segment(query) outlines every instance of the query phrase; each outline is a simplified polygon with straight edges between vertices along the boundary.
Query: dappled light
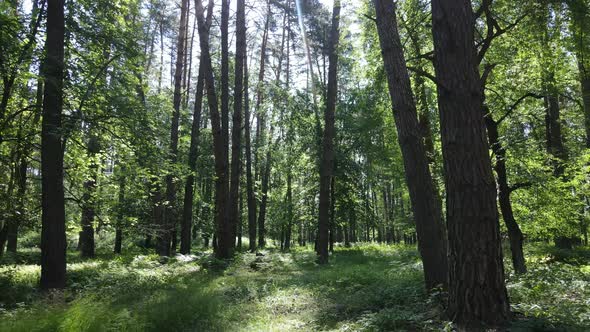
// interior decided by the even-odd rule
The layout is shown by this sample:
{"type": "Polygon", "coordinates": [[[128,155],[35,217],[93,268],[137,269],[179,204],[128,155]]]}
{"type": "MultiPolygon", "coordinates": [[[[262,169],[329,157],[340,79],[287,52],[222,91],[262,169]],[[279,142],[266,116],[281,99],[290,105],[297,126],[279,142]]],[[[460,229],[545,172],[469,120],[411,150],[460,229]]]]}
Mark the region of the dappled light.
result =
{"type": "Polygon", "coordinates": [[[0,0],[0,332],[7,331],[442,331],[447,332],[590,331],[590,15],[590,0],[0,0]]]}

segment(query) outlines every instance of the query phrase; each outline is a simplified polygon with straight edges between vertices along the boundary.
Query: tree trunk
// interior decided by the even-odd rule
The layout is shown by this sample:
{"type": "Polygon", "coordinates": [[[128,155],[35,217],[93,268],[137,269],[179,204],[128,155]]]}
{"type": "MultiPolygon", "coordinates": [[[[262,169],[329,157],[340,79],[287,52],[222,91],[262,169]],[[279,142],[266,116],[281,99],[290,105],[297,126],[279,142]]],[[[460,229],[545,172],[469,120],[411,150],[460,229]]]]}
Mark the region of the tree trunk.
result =
{"type": "MultiPolygon", "coordinates": [[[[207,28],[204,16],[201,0],[196,0],[196,7],[198,23],[198,28],[200,39],[201,57],[203,57],[205,81],[211,121],[213,138],[215,166],[215,218],[217,229],[215,252],[217,258],[225,259],[231,257],[233,240],[231,237],[231,226],[228,221],[228,195],[227,164],[225,163],[224,142],[215,87],[215,82],[212,68],[207,28]]],[[[212,10],[212,0],[209,1],[208,10],[212,10]]]]}
{"type": "Polygon", "coordinates": [[[270,175],[271,167],[271,141],[273,134],[273,128],[271,127],[267,152],[266,159],[266,163],[263,176],[262,174],[262,196],[260,205],[260,209],[258,219],[258,247],[264,248],[266,244],[266,232],[265,223],[266,211],[268,199],[268,195],[270,175]]]}
{"type": "Polygon", "coordinates": [[[8,228],[7,224],[2,225],[1,223],[0,226],[2,226],[0,229],[0,257],[2,257],[4,253],[6,245],[8,233],[8,228]]]}
{"type": "Polygon", "coordinates": [[[329,252],[333,253],[334,251],[335,233],[336,229],[335,224],[335,178],[336,177],[332,176],[330,187],[330,204],[329,237],[329,252]]]}
{"type": "Polygon", "coordinates": [[[232,158],[231,171],[230,194],[229,220],[233,231],[232,238],[235,241],[236,230],[239,219],[239,194],[241,171],[241,162],[240,158],[241,154],[242,120],[243,92],[244,70],[244,63],[246,60],[246,34],[245,11],[245,0],[237,0],[236,28],[236,44],[235,67],[234,110],[233,116],[232,141],[232,158]]]}
{"type": "Polygon", "coordinates": [[[526,264],[523,251],[523,235],[518,224],[515,219],[510,198],[511,190],[508,183],[506,164],[506,151],[499,140],[498,123],[492,119],[491,114],[484,108],[487,114],[485,121],[488,135],[489,143],[495,156],[496,162],[494,166],[497,175],[498,195],[498,199],[503,218],[507,228],[510,241],[510,246],[513,266],[516,273],[521,274],[526,273],[526,264]]]}
{"type": "Polygon", "coordinates": [[[449,300],[448,313],[452,320],[463,326],[484,324],[495,325],[505,323],[511,316],[505,284],[495,187],[485,130],[483,114],[483,94],[478,68],[478,60],[474,43],[474,16],[470,0],[432,0],[433,33],[438,96],[447,198],[447,215],[449,254],[449,300]]]}
{"type": "Polygon", "coordinates": [[[423,262],[426,287],[430,289],[440,285],[446,286],[448,281],[447,250],[441,207],[429,168],[428,157],[422,140],[423,136],[418,119],[414,98],[396,22],[395,6],[392,0],[375,0],[377,23],[383,58],[388,78],[389,91],[392,102],[399,143],[401,148],[404,164],[406,180],[410,195],[419,241],[419,249],[423,262]]]}
{"type": "Polygon", "coordinates": [[[189,151],[189,160],[188,162],[191,173],[186,179],[182,221],[181,230],[181,240],[180,253],[189,255],[191,247],[191,232],[193,212],[194,187],[196,167],[197,163],[199,142],[204,86],[203,64],[201,59],[199,66],[193,116],[193,120],[191,128],[191,141],[189,151]]]}
{"type": "Polygon", "coordinates": [[[329,59],[328,80],[328,84],[326,106],[324,116],[325,124],[323,138],[323,147],[320,170],[320,189],[319,210],[318,233],[318,244],[317,248],[318,260],[320,264],[328,264],[329,228],[330,202],[332,198],[330,196],[330,188],[333,175],[334,161],[335,113],[337,94],[337,78],[338,56],[337,50],[339,42],[340,0],[334,0],[331,32],[328,49],[329,59]]]}
{"type": "Polygon", "coordinates": [[[6,242],[7,240],[6,251],[13,253],[17,252],[18,233],[19,228],[25,220],[25,207],[27,179],[27,170],[28,166],[27,159],[28,155],[24,154],[18,159],[20,159],[16,166],[15,172],[16,182],[18,187],[17,192],[17,204],[14,210],[14,214],[7,224],[7,235],[6,242]]]}
{"type": "Polygon", "coordinates": [[[264,133],[265,129],[265,117],[263,113],[260,109],[264,98],[264,90],[263,88],[266,64],[266,53],[271,15],[272,15],[269,2],[267,2],[268,9],[263,34],[260,53],[260,65],[256,90],[255,119],[256,117],[256,136],[254,144],[254,178],[257,182],[262,172],[262,166],[259,160],[259,151],[261,146],[264,142],[265,137],[264,133]]]}
{"type": "Polygon", "coordinates": [[[96,204],[95,195],[97,185],[98,165],[95,160],[96,154],[100,152],[100,147],[98,138],[93,131],[92,125],[89,130],[89,137],[87,149],[87,156],[90,160],[89,175],[89,179],[84,182],[84,193],[82,199],[82,218],[81,222],[82,230],[80,233],[80,237],[79,242],[81,257],[86,258],[93,258],[95,254],[94,224],[96,204]]]}
{"type": "MultiPolygon", "coordinates": [[[[183,69],[185,65],[184,60],[184,56],[186,43],[188,12],[188,0],[182,0],[181,5],[181,12],[177,44],[174,77],[173,108],[171,129],[170,133],[171,137],[168,157],[170,165],[174,167],[178,159],[179,124],[180,116],[180,110],[182,98],[182,79],[183,69]]],[[[175,230],[178,218],[177,203],[177,194],[176,181],[174,172],[170,171],[166,176],[166,201],[165,214],[162,227],[161,227],[157,243],[157,251],[160,256],[170,256],[173,242],[172,236],[176,237],[175,230]]]]}
{"type": "Polygon", "coordinates": [[[43,107],[41,155],[42,181],[42,221],[41,244],[41,272],[40,285],[42,289],[64,288],[66,280],[66,243],[65,220],[65,208],[63,178],[62,127],[61,119],[63,106],[64,47],[65,22],[64,17],[64,0],[48,0],[47,17],[47,36],[45,45],[46,53],[44,68],[45,85],[43,107]]]}
{"type": "MultiPolygon", "coordinates": [[[[124,211],[126,203],[125,198],[126,183],[126,179],[125,174],[121,174],[119,177],[118,207],[116,224],[115,237],[114,254],[121,254],[122,250],[122,231],[124,215],[124,211]]],[[[123,168],[121,166],[121,173],[124,173],[123,168]]]]}
{"type": "Polygon", "coordinates": [[[249,105],[248,82],[249,82],[248,73],[247,61],[244,61],[244,96],[245,138],[246,176],[246,181],[248,216],[249,249],[252,253],[256,251],[256,236],[257,232],[256,225],[256,202],[254,192],[254,183],[252,171],[251,133],[251,127],[249,105]]]}
{"type": "Polygon", "coordinates": [[[293,222],[293,212],[292,189],[292,176],[291,165],[288,166],[287,181],[287,226],[286,228],[284,250],[289,252],[291,245],[292,228],[293,222]]]}

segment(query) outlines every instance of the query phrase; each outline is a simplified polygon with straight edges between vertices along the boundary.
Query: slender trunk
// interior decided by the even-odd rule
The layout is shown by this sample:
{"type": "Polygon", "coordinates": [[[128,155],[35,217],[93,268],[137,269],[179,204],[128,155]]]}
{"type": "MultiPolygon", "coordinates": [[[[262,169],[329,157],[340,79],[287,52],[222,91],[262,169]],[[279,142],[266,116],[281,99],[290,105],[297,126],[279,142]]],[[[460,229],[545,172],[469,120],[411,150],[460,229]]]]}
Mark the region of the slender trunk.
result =
{"type": "Polygon", "coordinates": [[[160,94],[161,92],[163,75],[164,65],[164,19],[165,18],[161,17],[160,26],[160,64],[158,78],[158,86],[157,93],[160,94]]]}
{"type": "Polygon", "coordinates": [[[262,172],[262,166],[259,160],[259,151],[262,144],[264,144],[265,138],[265,119],[264,112],[260,109],[264,98],[264,88],[263,90],[266,62],[266,53],[268,38],[271,14],[270,3],[267,3],[268,9],[262,40],[260,55],[260,65],[256,90],[255,119],[256,117],[256,137],[254,143],[254,175],[255,181],[258,180],[262,172]]]}
{"type": "Polygon", "coordinates": [[[181,242],[180,253],[189,255],[191,247],[191,233],[193,210],[194,188],[195,177],[198,155],[198,150],[200,138],[200,128],[202,108],[204,87],[204,65],[201,57],[198,75],[193,116],[193,120],[191,128],[191,141],[189,151],[189,160],[188,162],[191,173],[186,179],[182,221],[181,228],[181,242]]]}
{"type": "Polygon", "coordinates": [[[586,69],[582,69],[583,65],[580,63],[581,70],[580,68],[581,76],[580,80],[581,82],[581,88],[583,100],[584,112],[584,120],[585,136],[586,134],[585,141],[585,147],[590,149],[590,76],[586,74],[586,69]]]}
{"type": "Polygon", "coordinates": [[[447,215],[449,255],[449,317],[461,326],[485,324],[494,325],[505,323],[510,317],[510,310],[505,283],[495,186],[485,131],[483,112],[483,95],[478,67],[478,60],[474,43],[474,16],[470,0],[432,0],[432,13],[435,59],[434,63],[437,81],[438,96],[447,198],[447,215]]]}
{"type": "Polygon", "coordinates": [[[523,235],[518,224],[515,219],[510,198],[511,191],[509,186],[506,165],[506,151],[499,140],[498,123],[492,119],[491,114],[484,108],[488,114],[485,119],[489,143],[495,156],[496,162],[494,166],[497,175],[498,197],[499,204],[502,215],[508,231],[513,266],[516,273],[521,274],[526,273],[526,265],[523,250],[523,235]]]}
{"type": "Polygon", "coordinates": [[[419,240],[419,249],[423,262],[426,287],[430,289],[440,285],[446,286],[448,281],[447,252],[442,214],[441,202],[437,197],[436,191],[429,168],[427,154],[422,140],[423,136],[418,119],[416,107],[400,38],[397,28],[397,20],[393,0],[375,0],[378,29],[384,63],[388,78],[389,91],[392,102],[394,116],[404,163],[406,181],[408,185],[419,240]]]}
{"type": "Polygon", "coordinates": [[[90,160],[89,175],[89,179],[84,182],[84,193],[82,199],[82,218],[81,222],[82,230],[80,233],[80,237],[79,242],[81,257],[86,258],[93,258],[95,254],[94,223],[96,203],[95,196],[97,184],[98,169],[98,165],[96,161],[96,154],[100,152],[100,148],[98,138],[95,134],[92,125],[89,131],[90,137],[88,141],[87,152],[87,156],[90,160]]]}
{"type": "Polygon", "coordinates": [[[265,168],[262,177],[262,196],[260,205],[260,209],[258,219],[258,247],[264,247],[266,244],[266,232],[265,223],[266,211],[268,199],[268,195],[270,175],[271,167],[271,150],[273,131],[273,127],[271,126],[267,151],[265,168]]]}
{"type": "Polygon", "coordinates": [[[246,59],[246,34],[245,11],[245,0],[238,0],[237,4],[236,29],[235,81],[234,98],[233,128],[232,129],[232,157],[231,172],[230,195],[229,221],[232,227],[233,233],[232,239],[235,239],[236,231],[239,218],[239,193],[241,172],[241,162],[240,158],[241,154],[242,120],[244,68],[244,63],[246,59]]]}
{"type": "Polygon", "coordinates": [[[328,84],[326,106],[324,116],[325,123],[323,137],[323,147],[320,170],[320,189],[319,210],[318,233],[318,244],[317,248],[318,260],[319,264],[324,264],[328,263],[330,200],[331,202],[330,191],[331,183],[333,175],[334,161],[335,113],[337,94],[337,78],[339,33],[340,5],[340,0],[334,0],[331,31],[328,49],[329,59],[328,80],[328,84]]]}
{"type": "Polygon", "coordinates": [[[7,224],[7,246],[6,250],[13,253],[17,253],[18,231],[25,219],[25,199],[27,180],[27,169],[28,165],[27,160],[27,155],[24,155],[19,158],[19,162],[16,163],[15,176],[15,180],[18,187],[16,196],[17,202],[16,206],[14,210],[14,214],[7,224]]]}
{"type": "MultiPolygon", "coordinates": [[[[201,51],[201,57],[203,57],[205,81],[211,121],[213,138],[215,166],[215,219],[217,228],[216,237],[215,253],[217,258],[230,258],[232,254],[231,241],[231,226],[228,221],[228,207],[227,164],[225,163],[224,142],[220,116],[211,61],[207,28],[204,16],[201,0],[196,0],[196,5],[201,51]]],[[[208,10],[212,10],[212,0],[210,0],[208,10]]]]}
{"type": "MultiPolygon", "coordinates": [[[[186,42],[188,13],[189,0],[182,0],[181,5],[181,13],[178,38],[177,42],[176,59],[174,78],[173,109],[170,135],[171,137],[168,160],[173,167],[178,159],[179,124],[180,118],[180,110],[182,98],[182,79],[183,69],[185,65],[184,60],[186,42]]],[[[177,191],[175,179],[176,175],[171,171],[166,177],[166,196],[167,204],[165,208],[165,215],[158,239],[157,249],[159,256],[170,256],[176,245],[176,233],[175,231],[178,217],[177,204],[177,191]]]]}
{"type": "Polygon", "coordinates": [[[289,252],[291,245],[292,228],[293,222],[293,212],[292,189],[292,172],[290,164],[288,167],[287,176],[287,225],[286,229],[285,238],[284,250],[289,252]]]}
{"type": "Polygon", "coordinates": [[[45,82],[43,109],[41,153],[42,183],[42,221],[41,244],[41,272],[40,285],[42,289],[61,288],[65,287],[66,275],[66,243],[65,220],[65,209],[63,177],[62,130],[63,88],[64,66],[64,41],[65,31],[64,8],[64,0],[48,0],[46,31],[47,35],[45,47],[46,51],[45,63],[43,67],[45,82]]]}
{"type": "MultiPolygon", "coordinates": [[[[244,205],[243,203],[243,199],[244,195],[242,194],[240,195],[239,196],[239,208],[238,215],[237,236],[237,247],[238,251],[242,251],[242,243],[243,229],[243,225],[242,214],[244,205]]],[[[241,169],[240,172],[244,171],[241,169]]],[[[242,184],[240,187],[242,188],[242,184]]]]}
{"type": "Polygon", "coordinates": [[[254,192],[254,183],[252,169],[251,135],[250,134],[251,130],[250,113],[249,109],[248,76],[247,60],[244,63],[244,106],[245,128],[245,146],[246,168],[246,181],[248,216],[249,251],[253,253],[256,249],[256,236],[257,232],[256,225],[256,202],[254,192]]]}
{"type": "Polygon", "coordinates": [[[332,176],[330,187],[330,219],[329,232],[330,230],[329,237],[329,252],[334,252],[335,232],[335,182],[335,178],[336,177],[332,176]]]}
{"type": "Polygon", "coordinates": [[[1,228],[0,229],[0,257],[2,257],[3,256],[6,244],[8,232],[8,228],[6,224],[1,228]]]}
{"type": "MultiPolygon", "coordinates": [[[[124,215],[124,211],[126,203],[125,198],[126,183],[126,179],[125,174],[121,174],[119,177],[119,182],[118,205],[116,225],[114,252],[116,254],[121,254],[122,250],[122,231],[124,215]]],[[[123,169],[121,167],[121,173],[124,173],[123,169]]]]}

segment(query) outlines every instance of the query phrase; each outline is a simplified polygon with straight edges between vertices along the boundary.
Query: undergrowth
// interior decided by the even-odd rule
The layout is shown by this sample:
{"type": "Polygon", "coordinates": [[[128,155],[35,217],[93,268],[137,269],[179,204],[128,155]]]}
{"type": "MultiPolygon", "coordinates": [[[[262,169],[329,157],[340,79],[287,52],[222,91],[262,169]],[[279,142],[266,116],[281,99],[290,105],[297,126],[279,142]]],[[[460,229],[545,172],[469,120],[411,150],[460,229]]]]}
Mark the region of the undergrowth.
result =
{"type": "MultiPolygon", "coordinates": [[[[137,248],[121,256],[99,253],[96,259],[81,261],[75,253],[69,253],[68,287],[60,292],[40,293],[35,289],[40,269],[35,263],[39,253],[33,249],[23,250],[17,256],[3,257],[0,263],[0,331],[319,331],[452,331],[453,327],[444,316],[444,292],[426,293],[423,288],[422,266],[416,250],[412,247],[365,244],[349,248],[337,247],[327,266],[317,266],[312,248],[295,248],[287,254],[273,249],[264,250],[261,255],[238,253],[230,264],[213,259],[209,250],[193,255],[162,259],[137,248]]],[[[526,247],[529,272],[522,276],[514,275],[506,261],[509,295],[517,318],[510,331],[585,331],[590,329],[590,266],[588,262],[588,250],[556,251],[547,246],[535,245],[526,247]]]]}

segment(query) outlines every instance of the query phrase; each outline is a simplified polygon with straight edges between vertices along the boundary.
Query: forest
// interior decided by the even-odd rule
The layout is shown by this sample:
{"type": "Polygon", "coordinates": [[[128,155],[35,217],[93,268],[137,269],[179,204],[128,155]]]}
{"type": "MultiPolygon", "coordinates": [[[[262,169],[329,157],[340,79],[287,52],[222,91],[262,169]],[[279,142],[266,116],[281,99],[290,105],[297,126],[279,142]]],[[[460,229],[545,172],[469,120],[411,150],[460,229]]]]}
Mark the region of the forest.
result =
{"type": "Polygon", "coordinates": [[[590,0],[0,0],[0,331],[590,331],[590,35],[590,0]]]}

